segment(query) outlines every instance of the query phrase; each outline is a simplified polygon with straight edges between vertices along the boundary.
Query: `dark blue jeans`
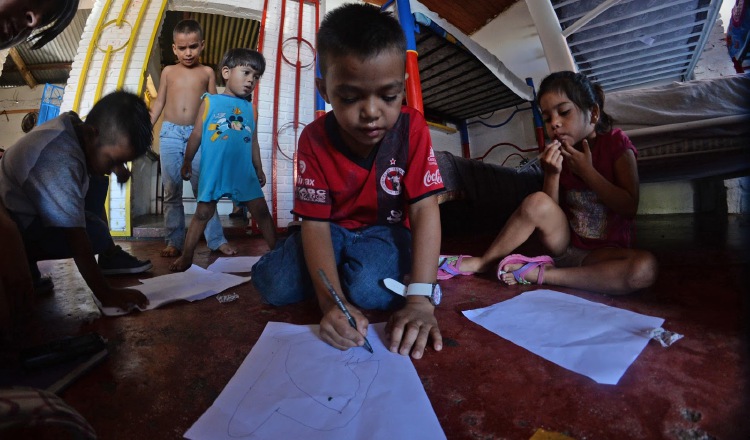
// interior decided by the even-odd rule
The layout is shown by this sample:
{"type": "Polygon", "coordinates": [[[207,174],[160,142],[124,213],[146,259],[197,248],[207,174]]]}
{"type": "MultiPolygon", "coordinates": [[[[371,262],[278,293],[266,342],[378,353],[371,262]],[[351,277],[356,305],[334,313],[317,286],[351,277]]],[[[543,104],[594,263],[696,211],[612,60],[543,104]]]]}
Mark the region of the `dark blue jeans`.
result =
{"type": "MultiPolygon", "coordinates": [[[[36,272],[36,262],[44,260],[72,258],[73,254],[62,228],[44,226],[38,217],[21,233],[29,260],[32,273],[36,272]]],[[[98,254],[109,249],[114,245],[106,218],[104,206],[109,184],[109,176],[91,176],[88,191],[86,195],[85,204],[86,231],[92,246],[94,254],[98,254]]]]}
{"type": "MultiPolygon", "coordinates": [[[[342,289],[350,302],[360,308],[386,310],[401,307],[404,302],[404,298],[393,293],[384,286],[382,280],[386,278],[400,279],[411,270],[411,232],[402,226],[374,226],[352,231],[331,223],[331,238],[342,289]]],[[[252,281],[264,300],[269,303],[278,306],[299,302],[315,295],[310,274],[305,262],[302,248],[301,233],[297,232],[291,235],[273,250],[262,257],[254,266],[252,272],[252,281]]]]}

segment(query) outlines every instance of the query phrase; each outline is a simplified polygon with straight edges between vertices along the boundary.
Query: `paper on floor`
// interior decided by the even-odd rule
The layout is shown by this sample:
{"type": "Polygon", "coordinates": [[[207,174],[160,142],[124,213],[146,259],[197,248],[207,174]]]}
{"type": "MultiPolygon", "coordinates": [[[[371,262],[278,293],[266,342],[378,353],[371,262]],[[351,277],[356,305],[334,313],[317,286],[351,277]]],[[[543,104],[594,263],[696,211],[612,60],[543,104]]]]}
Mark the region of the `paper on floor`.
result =
{"type": "MultiPolygon", "coordinates": [[[[142,292],[149,300],[149,304],[145,309],[137,308],[142,311],[154,309],[168,303],[181,300],[196,301],[219,293],[230,288],[249,281],[252,277],[243,277],[222,273],[209,271],[198,266],[193,265],[185,271],[140,280],[143,284],[128,287],[142,292]]],[[[108,316],[117,316],[126,314],[133,310],[124,310],[113,307],[104,307],[94,298],[102,313],[108,316]]]]}
{"type": "Polygon", "coordinates": [[[496,334],[544,358],[572,371],[585,375],[602,384],[616,384],[628,368],[641,352],[650,339],[650,331],[661,326],[665,319],[648,316],[585,300],[571,295],[549,290],[536,290],[523,293],[513,298],[482,309],[469,310],[462,312],[466,317],[496,334]]]}
{"type": "Polygon", "coordinates": [[[190,439],[303,439],[308,440],[365,439],[420,439],[439,440],[445,437],[410,358],[389,352],[384,345],[384,323],[370,325],[367,336],[374,350],[373,355],[360,346],[343,352],[323,342],[318,335],[319,326],[301,326],[269,321],[258,341],[214,403],[184,435],[190,439]]]}
{"type": "Polygon", "coordinates": [[[215,262],[208,266],[207,270],[215,272],[232,273],[236,273],[251,272],[253,265],[262,257],[258,256],[237,256],[233,257],[218,257],[215,262]]]}

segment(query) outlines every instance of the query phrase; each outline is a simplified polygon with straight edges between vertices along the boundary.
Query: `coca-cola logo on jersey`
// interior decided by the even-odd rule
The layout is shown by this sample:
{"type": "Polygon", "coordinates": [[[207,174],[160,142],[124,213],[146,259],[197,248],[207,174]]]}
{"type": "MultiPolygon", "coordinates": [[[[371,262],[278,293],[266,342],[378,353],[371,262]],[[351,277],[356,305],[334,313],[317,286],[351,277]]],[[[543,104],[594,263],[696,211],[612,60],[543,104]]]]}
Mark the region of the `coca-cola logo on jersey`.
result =
{"type": "Polygon", "coordinates": [[[429,186],[441,184],[443,183],[441,175],[439,170],[435,170],[434,174],[429,171],[427,171],[423,179],[424,186],[429,186]]]}
{"type": "Polygon", "coordinates": [[[428,157],[428,163],[431,165],[435,165],[437,164],[437,160],[433,150],[431,147],[430,150],[428,157]]]}

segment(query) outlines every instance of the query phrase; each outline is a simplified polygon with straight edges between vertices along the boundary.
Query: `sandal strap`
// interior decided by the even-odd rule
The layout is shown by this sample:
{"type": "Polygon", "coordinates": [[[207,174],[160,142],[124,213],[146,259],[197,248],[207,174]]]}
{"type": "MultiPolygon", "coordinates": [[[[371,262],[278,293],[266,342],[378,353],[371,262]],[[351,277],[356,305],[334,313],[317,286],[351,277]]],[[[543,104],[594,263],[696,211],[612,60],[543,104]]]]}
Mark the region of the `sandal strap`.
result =
{"type": "Polygon", "coordinates": [[[523,266],[512,273],[517,282],[520,284],[528,285],[532,283],[524,278],[525,274],[530,271],[539,266],[539,270],[537,280],[537,284],[542,284],[543,278],[544,266],[544,262],[540,261],[525,263],[523,266]]]}
{"type": "Polygon", "coordinates": [[[454,276],[460,274],[460,271],[455,267],[455,263],[458,261],[458,257],[453,256],[444,258],[442,264],[437,269],[442,270],[454,276]]]}

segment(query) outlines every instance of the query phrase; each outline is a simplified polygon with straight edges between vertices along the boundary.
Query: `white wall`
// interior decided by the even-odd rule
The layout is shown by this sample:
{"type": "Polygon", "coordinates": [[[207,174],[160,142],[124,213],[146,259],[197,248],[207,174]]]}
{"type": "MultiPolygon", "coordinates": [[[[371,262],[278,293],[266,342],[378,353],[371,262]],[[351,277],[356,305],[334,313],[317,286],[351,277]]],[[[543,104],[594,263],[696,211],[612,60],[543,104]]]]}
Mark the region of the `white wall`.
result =
{"type": "Polygon", "coordinates": [[[21,128],[21,121],[28,111],[39,111],[44,85],[45,84],[41,84],[32,89],[26,86],[22,87],[8,88],[0,88],[0,134],[0,148],[7,149],[25,134],[21,128]],[[7,113],[3,114],[4,109],[7,113]]]}
{"type": "Polygon", "coordinates": [[[510,70],[521,79],[532,78],[536,88],[547,74],[549,74],[549,70],[539,37],[525,1],[518,1],[505,11],[501,15],[473,34],[471,38],[497,57],[510,70]]]}
{"type": "MultiPolygon", "coordinates": [[[[453,133],[445,132],[447,131],[441,129],[430,127],[430,131],[433,149],[437,151],[447,151],[454,155],[461,156],[462,154],[460,135],[457,131],[453,133]]],[[[451,128],[458,129],[453,124],[447,125],[451,128]]]]}
{"type": "MultiPolygon", "coordinates": [[[[271,202],[273,197],[271,184],[272,158],[276,147],[273,142],[274,132],[274,115],[277,119],[276,130],[280,152],[277,149],[275,209],[276,219],[278,227],[286,227],[293,218],[290,212],[293,207],[293,181],[294,165],[292,159],[296,150],[297,140],[304,126],[314,119],[315,92],[314,85],[314,64],[311,52],[303,45],[300,60],[303,65],[311,64],[301,70],[299,80],[300,88],[299,97],[295,96],[295,83],[297,76],[296,68],[283,60],[278,64],[276,56],[279,52],[279,43],[297,35],[300,2],[287,1],[284,23],[280,23],[281,19],[281,0],[269,0],[266,16],[266,25],[263,51],[267,62],[266,71],[261,80],[258,100],[259,110],[258,132],[264,171],[269,182],[264,188],[267,202],[271,202]],[[298,97],[299,125],[294,127],[295,102],[298,97]],[[280,77],[279,91],[275,90],[275,78],[280,77]],[[277,106],[274,101],[278,92],[277,106]]],[[[315,37],[315,5],[305,2],[302,10],[303,22],[302,37],[314,45],[315,37]]],[[[281,50],[290,61],[296,62],[296,45],[285,44],[281,50]]],[[[274,214],[273,206],[269,205],[274,214]]]]}
{"type": "MultiPolygon", "coordinates": [[[[484,115],[480,118],[472,118],[469,122],[470,144],[471,158],[477,158],[486,155],[484,162],[514,167],[518,165],[522,158],[530,159],[538,154],[534,151],[523,152],[518,150],[531,150],[537,148],[534,131],[532,110],[517,111],[513,116],[514,108],[497,111],[490,115],[484,115]],[[510,143],[519,148],[511,146],[499,146],[489,151],[493,146],[500,143],[510,143]],[[495,128],[484,125],[496,126],[505,123],[505,125],[495,128]]],[[[519,109],[530,108],[530,103],[519,107],[519,109]]]]}

